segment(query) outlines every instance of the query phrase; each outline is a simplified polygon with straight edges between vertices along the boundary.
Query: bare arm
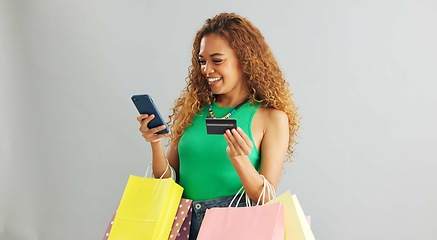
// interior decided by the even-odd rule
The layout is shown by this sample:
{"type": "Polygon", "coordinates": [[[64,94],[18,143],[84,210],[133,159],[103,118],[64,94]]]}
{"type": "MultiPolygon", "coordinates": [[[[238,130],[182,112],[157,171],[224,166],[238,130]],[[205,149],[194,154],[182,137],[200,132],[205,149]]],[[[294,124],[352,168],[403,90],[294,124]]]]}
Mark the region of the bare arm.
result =
{"type": "Polygon", "coordinates": [[[261,128],[256,131],[262,130],[262,138],[260,143],[261,163],[260,172],[258,173],[249,160],[248,155],[253,147],[252,143],[248,137],[241,129],[229,131],[224,135],[229,145],[227,151],[232,163],[238,174],[249,197],[256,202],[259,197],[263,187],[263,180],[260,174],[262,174],[273,186],[276,189],[279,180],[288,146],[288,119],[285,113],[281,111],[272,109],[261,109],[260,120],[256,127],[261,128]]]}
{"type": "MultiPolygon", "coordinates": [[[[152,151],[152,157],[153,175],[158,178],[162,176],[162,174],[165,179],[171,177],[171,172],[168,166],[167,159],[165,155],[164,145],[163,147],[162,139],[170,135],[170,133],[164,134],[157,134],[155,133],[165,128],[165,126],[160,126],[155,128],[149,129],[146,125],[155,117],[152,115],[143,114],[136,118],[140,122],[140,127],[139,129],[146,141],[150,142],[152,151]],[[163,175],[164,171],[166,173],[163,175]]],[[[168,158],[169,163],[175,170],[178,169],[178,158],[177,149],[172,145],[169,151],[168,158]]]]}

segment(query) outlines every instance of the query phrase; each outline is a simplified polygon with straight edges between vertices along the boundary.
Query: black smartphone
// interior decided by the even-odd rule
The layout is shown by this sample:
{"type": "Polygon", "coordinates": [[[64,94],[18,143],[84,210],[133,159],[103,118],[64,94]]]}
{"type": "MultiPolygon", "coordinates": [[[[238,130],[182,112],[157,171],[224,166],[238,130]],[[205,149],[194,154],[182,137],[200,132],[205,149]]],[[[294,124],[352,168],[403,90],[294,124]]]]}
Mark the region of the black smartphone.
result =
{"type": "Polygon", "coordinates": [[[168,126],[166,124],[156,106],[153,101],[153,100],[150,95],[146,94],[140,94],[138,95],[133,95],[131,98],[139,113],[142,114],[154,114],[155,116],[148,124],[148,128],[154,128],[163,125],[165,125],[165,129],[158,132],[156,133],[159,134],[164,134],[169,132],[168,126]]]}
{"type": "Polygon", "coordinates": [[[237,128],[237,120],[235,119],[220,119],[210,118],[206,118],[206,123],[207,133],[210,134],[224,134],[227,129],[232,129],[237,128]]]}

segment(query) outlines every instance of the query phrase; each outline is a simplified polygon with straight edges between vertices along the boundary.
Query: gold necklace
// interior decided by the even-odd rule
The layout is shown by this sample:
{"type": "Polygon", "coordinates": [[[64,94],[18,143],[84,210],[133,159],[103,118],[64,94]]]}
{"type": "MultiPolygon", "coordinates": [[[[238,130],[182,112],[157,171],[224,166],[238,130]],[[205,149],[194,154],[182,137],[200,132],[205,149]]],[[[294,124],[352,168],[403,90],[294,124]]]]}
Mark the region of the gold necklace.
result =
{"type": "MultiPolygon", "coordinates": [[[[227,119],[239,108],[246,103],[249,99],[248,98],[246,99],[229,112],[223,117],[219,118],[222,119],[227,119]]],[[[213,118],[216,119],[217,117],[213,114],[212,105],[211,103],[209,106],[209,118],[213,118]]]]}

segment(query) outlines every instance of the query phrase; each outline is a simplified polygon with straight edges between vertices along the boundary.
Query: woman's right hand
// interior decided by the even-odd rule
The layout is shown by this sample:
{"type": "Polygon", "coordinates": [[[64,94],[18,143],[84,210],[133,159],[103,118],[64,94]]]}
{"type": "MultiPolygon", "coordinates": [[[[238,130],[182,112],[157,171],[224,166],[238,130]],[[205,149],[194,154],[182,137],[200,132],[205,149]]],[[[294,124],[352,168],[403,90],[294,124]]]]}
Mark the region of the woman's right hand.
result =
{"type": "Polygon", "coordinates": [[[148,142],[159,142],[163,139],[162,138],[166,137],[170,135],[170,133],[160,134],[156,133],[166,128],[165,127],[164,125],[149,129],[148,127],[148,123],[155,117],[152,113],[151,115],[145,114],[143,114],[139,116],[138,115],[137,119],[140,124],[140,128],[139,129],[142,134],[142,135],[146,140],[148,142]]]}

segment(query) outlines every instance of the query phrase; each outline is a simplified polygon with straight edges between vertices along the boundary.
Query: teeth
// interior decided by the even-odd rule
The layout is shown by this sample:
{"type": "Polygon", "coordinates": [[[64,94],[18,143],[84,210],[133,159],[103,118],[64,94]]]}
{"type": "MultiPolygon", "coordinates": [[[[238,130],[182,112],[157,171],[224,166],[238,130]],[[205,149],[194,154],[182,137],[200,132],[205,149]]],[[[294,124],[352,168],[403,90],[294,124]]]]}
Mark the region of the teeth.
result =
{"type": "Polygon", "coordinates": [[[221,79],[221,77],[216,77],[218,78],[210,78],[206,79],[209,81],[207,82],[213,82],[217,81],[221,79]]]}

